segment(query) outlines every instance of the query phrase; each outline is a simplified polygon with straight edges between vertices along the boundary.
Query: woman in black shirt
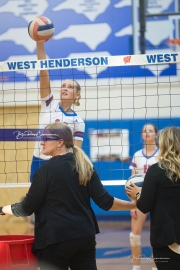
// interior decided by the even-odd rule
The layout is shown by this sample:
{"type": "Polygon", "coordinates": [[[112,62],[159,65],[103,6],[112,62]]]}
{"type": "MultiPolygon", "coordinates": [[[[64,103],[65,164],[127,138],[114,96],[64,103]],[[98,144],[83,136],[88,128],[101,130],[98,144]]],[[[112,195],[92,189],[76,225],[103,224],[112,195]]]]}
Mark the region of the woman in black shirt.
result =
{"type": "Polygon", "coordinates": [[[158,270],[180,270],[180,127],[168,127],[160,132],[159,145],[160,150],[157,158],[158,162],[150,167],[147,172],[143,184],[142,191],[134,185],[127,188],[127,193],[133,198],[137,197],[137,208],[144,213],[150,212],[151,220],[150,238],[153,249],[153,254],[158,270]]]}
{"type": "Polygon", "coordinates": [[[120,200],[110,195],[104,188],[90,160],[80,148],[73,145],[73,139],[71,130],[66,124],[60,123],[55,123],[47,126],[42,137],[42,142],[41,142],[43,154],[52,156],[52,158],[43,164],[36,172],[29,190],[25,198],[22,202],[2,207],[0,211],[5,214],[11,214],[17,216],[28,216],[35,212],[35,238],[33,250],[38,259],[41,270],[49,269],[54,270],[67,270],[69,265],[72,270],[96,270],[95,249],[95,235],[99,230],[95,215],[90,204],[90,197],[100,207],[105,210],[126,210],[135,208],[136,203],[120,200]]]}

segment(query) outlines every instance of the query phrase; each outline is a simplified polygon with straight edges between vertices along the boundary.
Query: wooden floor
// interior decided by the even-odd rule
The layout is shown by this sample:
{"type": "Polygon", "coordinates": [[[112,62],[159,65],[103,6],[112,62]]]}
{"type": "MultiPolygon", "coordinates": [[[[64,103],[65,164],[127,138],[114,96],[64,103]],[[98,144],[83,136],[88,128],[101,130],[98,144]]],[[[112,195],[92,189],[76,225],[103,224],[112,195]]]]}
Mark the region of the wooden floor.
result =
{"type": "MultiPolygon", "coordinates": [[[[110,221],[98,221],[100,229],[100,234],[96,235],[97,245],[97,262],[98,270],[132,270],[131,253],[129,241],[130,225],[129,221],[110,221]]],[[[9,216],[4,219],[2,215],[0,225],[0,235],[15,234],[32,234],[33,230],[26,222],[24,218],[18,218],[9,216]]],[[[144,228],[142,238],[142,270],[151,270],[152,266],[151,259],[151,249],[149,241],[149,222],[147,221],[144,228]]]]}
{"type": "MultiPolygon", "coordinates": [[[[107,222],[98,222],[100,227],[100,234],[98,234],[96,238],[97,240],[97,262],[98,270],[132,270],[131,252],[130,247],[129,240],[130,226],[130,222],[126,221],[126,222],[120,221],[122,222],[113,221],[115,222],[111,222],[105,221],[107,222]]],[[[142,257],[141,266],[142,270],[151,270],[152,268],[151,254],[151,250],[149,238],[149,224],[148,220],[145,224],[142,236],[142,257]]]]}

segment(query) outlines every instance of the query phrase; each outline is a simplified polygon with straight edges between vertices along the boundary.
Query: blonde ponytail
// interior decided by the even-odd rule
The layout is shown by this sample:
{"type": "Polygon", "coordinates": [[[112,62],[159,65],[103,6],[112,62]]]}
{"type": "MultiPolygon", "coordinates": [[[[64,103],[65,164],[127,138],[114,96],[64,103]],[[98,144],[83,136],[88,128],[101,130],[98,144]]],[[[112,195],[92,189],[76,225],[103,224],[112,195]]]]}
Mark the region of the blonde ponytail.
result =
{"type": "Polygon", "coordinates": [[[75,158],[76,163],[75,166],[76,171],[79,173],[79,184],[82,185],[86,186],[88,181],[91,179],[93,172],[93,165],[89,158],[88,157],[83,151],[82,149],[76,146],[73,146],[73,151],[75,158]]]}
{"type": "Polygon", "coordinates": [[[82,149],[76,146],[74,146],[73,142],[73,138],[71,130],[66,124],[59,122],[61,123],[54,123],[46,126],[46,130],[47,128],[49,130],[51,134],[55,134],[59,136],[59,139],[62,139],[67,149],[73,149],[73,153],[75,158],[75,165],[73,166],[79,174],[79,184],[82,185],[86,186],[88,181],[91,179],[93,172],[93,165],[89,158],[88,157],[83,151],[82,149]]]}

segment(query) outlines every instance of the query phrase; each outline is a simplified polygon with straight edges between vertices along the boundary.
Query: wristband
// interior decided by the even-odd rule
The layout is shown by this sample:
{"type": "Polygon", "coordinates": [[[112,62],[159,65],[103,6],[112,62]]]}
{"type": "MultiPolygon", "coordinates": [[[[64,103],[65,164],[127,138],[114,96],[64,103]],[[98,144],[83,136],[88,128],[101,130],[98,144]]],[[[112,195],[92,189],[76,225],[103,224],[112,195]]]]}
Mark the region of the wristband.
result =
{"type": "Polygon", "coordinates": [[[5,215],[5,213],[3,213],[2,208],[4,207],[0,207],[0,215],[5,215]]]}

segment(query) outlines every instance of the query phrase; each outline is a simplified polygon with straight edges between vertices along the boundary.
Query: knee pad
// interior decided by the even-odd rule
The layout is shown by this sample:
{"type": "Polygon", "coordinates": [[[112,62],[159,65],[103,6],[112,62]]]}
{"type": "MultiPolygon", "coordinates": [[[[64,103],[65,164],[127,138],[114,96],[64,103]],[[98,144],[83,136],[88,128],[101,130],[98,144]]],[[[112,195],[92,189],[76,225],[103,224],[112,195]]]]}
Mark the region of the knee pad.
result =
{"type": "Polygon", "coordinates": [[[140,246],[141,244],[141,235],[137,235],[131,232],[130,235],[130,243],[132,247],[140,246]]]}

